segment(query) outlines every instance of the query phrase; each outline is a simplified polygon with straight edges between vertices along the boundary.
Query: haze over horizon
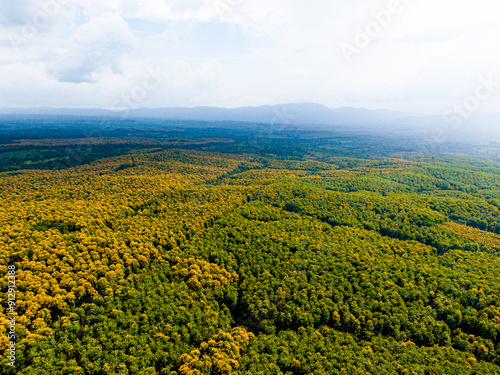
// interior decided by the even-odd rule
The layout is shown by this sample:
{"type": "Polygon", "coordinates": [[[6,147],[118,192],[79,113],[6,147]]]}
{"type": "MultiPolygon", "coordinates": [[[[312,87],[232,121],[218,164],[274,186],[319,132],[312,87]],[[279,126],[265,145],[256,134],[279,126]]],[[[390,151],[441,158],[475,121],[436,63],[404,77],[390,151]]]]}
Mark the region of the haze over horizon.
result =
{"type": "Polygon", "coordinates": [[[225,108],[293,103],[320,103],[330,108],[349,107],[467,116],[474,112],[480,113],[497,112],[500,107],[500,52],[496,47],[500,41],[500,29],[492,0],[479,0],[471,7],[470,2],[445,0],[437,3],[426,0],[386,1],[364,0],[355,4],[334,1],[318,0],[308,4],[299,1],[225,0],[147,0],[140,2],[112,0],[79,2],[72,0],[26,0],[0,4],[0,108],[11,107],[100,108],[117,109],[211,106],[225,108]]]}

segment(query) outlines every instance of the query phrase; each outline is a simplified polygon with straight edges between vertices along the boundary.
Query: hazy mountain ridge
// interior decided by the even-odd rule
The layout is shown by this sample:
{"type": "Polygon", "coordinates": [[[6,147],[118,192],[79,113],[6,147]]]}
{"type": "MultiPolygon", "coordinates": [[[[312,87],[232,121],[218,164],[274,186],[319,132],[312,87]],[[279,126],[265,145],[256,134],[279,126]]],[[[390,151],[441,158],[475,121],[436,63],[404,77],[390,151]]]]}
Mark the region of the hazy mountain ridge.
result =
{"type": "Polygon", "coordinates": [[[290,104],[269,105],[253,107],[226,108],[210,107],[195,107],[191,108],[181,107],[153,108],[144,108],[125,110],[111,110],[96,108],[60,108],[42,107],[20,108],[0,108],[0,115],[63,115],[117,117],[142,118],[153,118],[177,120],[208,121],[236,121],[269,124],[318,125],[327,125],[355,123],[389,122],[411,116],[413,114],[386,110],[370,110],[361,108],[347,107],[332,109],[320,104],[312,103],[292,103],[290,104]]]}
{"type": "Polygon", "coordinates": [[[437,143],[447,141],[461,141],[480,143],[500,142],[500,113],[482,114],[470,114],[465,117],[454,115],[423,115],[387,110],[371,110],[363,108],[345,107],[332,109],[321,104],[313,103],[292,103],[286,104],[233,108],[203,107],[194,107],[142,108],[126,110],[113,110],[94,108],[53,108],[49,107],[17,108],[0,108],[0,121],[12,116],[72,116],[132,120],[146,119],[190,121],[208,123],[215,122],[219,123],[226,122],[257,124],[276,126],[313,127],[328,130],[341,127],[353,130],[361,130],[367,134],[380,131],[393,133],[399,136],[419,137],[437,143]]]}

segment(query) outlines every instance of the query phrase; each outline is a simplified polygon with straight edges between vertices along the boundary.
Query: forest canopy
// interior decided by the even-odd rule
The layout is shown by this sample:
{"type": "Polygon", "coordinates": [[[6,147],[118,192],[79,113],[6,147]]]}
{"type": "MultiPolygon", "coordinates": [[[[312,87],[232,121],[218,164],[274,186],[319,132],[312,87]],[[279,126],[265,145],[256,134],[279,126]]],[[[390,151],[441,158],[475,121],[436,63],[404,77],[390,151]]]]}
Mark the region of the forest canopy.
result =
{"type": "Polygon", "coordinates": [[[266,135],[260,130],[209,131],[203,127],[165,128],[161,131],[111,130],[96,142],[42,126],[34,130],[11,131],[0,147],[0,269],[2,274],[0,324],[0,374],[199,374],[287,374],[500,374],[500,162],[488,156],[442,153],[419,153],[396,141],[369,145],[364,137],[353,137],[350,146],[338,147],[338,137],[325,139],[324,133],[285,130],[266,135]],[[16,346],[15,368],[9,365],[9,266],[15,266],[16,346]]]}

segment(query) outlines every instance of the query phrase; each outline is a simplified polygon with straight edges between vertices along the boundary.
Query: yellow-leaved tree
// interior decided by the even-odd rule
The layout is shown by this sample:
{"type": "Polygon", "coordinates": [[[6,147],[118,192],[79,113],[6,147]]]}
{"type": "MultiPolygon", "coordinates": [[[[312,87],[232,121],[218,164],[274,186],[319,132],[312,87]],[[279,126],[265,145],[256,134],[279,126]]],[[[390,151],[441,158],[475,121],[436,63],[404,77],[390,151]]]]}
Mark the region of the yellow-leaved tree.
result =
{"type": "Polygon", "coordinates": [[[229,334],[221,331],[207,342],[203,342],[198,349],[192,351],[188,354],[184,354],[179,358],[178,363],[179,368],[177,373],[181,375],[205,375],[212,374],[223,375],[234,374],[236,369],[240,366],[239,360],[241,357],[241,352],[245,350],[254,335],[242,327],[234,327],[229,334]]]}

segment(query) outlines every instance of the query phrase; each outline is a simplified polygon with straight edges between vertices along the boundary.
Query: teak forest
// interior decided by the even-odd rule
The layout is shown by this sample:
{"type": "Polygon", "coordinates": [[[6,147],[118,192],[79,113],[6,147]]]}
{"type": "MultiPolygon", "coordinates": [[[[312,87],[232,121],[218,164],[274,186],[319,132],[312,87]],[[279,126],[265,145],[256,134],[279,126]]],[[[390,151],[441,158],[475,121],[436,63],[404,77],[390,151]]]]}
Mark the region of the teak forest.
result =
{"type": "Polygon", "coordinates": [[[391,135],[386,137],[299,129],[251,127],[235,124],[114,122],[103,127],[88,119],[3,120],[0,135],[0,257],[2,308],[0,312],[0,373],[57,375],[118,374],[208,375],[213,374],[270,375],[328,374],[433,375],[500,374],[500,162],[494,156],[436,150],[426,153],[391,135]],[[9,366],[8,266],[15,265],[16,367],[9,366]]]}

